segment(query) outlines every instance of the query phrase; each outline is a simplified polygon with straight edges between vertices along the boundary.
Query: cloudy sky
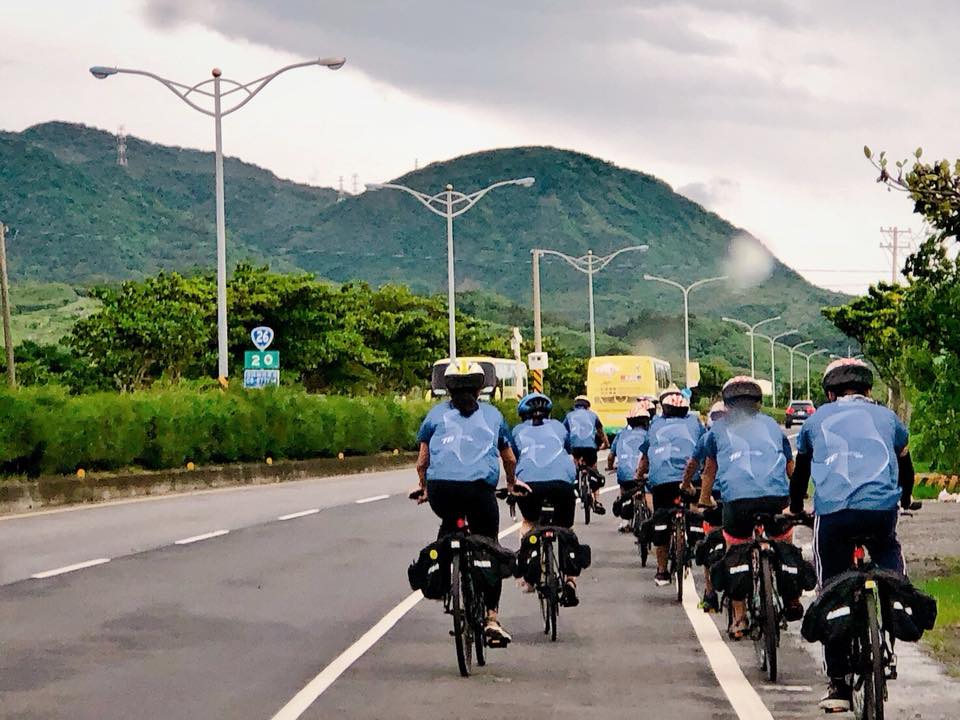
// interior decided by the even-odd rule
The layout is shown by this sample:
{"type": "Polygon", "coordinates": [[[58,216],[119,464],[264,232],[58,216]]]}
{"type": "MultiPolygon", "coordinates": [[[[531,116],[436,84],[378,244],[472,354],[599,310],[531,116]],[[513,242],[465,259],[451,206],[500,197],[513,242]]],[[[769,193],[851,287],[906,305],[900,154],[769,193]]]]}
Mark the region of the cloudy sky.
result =
{"type": "Polygon", "coordinates": [[[112,130],[123,124],[129,133],[159,142],[209,149],[213,143],[210,119],[188,109],[160,86],[143,78],[115,77],[99,83],[86,72],[94,63],[144,68],[189,84],[202,81],[217,64],[227,77],[245,81],[302,58],[344,54],[349,63],[337,73],[312,68],[285,74],[224,125],[225,151],[295,180],[323,185],[386,180],[433,160],[493,147],[542,143],[589,152],[627,167],[650,172],[762,239],[778,256],[818,284],[852,292],[890,273],[890,258],[879,246],[881,224],[921,230],[905,198],[874,185],[874,173],[861,154],[864,143],[904,157],[921,144],[928,156],[956,158],[960,94],[956,93],[954,51],[960,4],[952,0],[829,0],[485,0],[221,0],[37,0],[6,3],[0,28],[0,128],[13,131],[50,119],[77,121],[112,130]]]}

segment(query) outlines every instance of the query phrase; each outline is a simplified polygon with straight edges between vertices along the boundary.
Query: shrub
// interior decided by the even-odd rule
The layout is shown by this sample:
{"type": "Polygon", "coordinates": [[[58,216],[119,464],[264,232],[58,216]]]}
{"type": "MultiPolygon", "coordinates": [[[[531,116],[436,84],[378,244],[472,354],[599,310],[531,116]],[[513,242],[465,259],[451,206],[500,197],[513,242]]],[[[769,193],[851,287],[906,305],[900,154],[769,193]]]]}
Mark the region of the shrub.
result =
{"type": "Polygon", "coordinates": [[[0,472],[30,474],[71,472],[78,468],[106,470],[134,466],[152,469],[179,467],[190,460],[198,464],[260,460],[266,456],[294,459],[335,456],[341,451],[347,454],[368,454],[396,448],[413,449],[416,432],[430,404],[377,397],[327,397],[284,388],[255,391],[231,390],[227,392],[173,387],[125,394],[99,393],[71,396],[58,389],[31,389],[0,393],[0,472]]]}

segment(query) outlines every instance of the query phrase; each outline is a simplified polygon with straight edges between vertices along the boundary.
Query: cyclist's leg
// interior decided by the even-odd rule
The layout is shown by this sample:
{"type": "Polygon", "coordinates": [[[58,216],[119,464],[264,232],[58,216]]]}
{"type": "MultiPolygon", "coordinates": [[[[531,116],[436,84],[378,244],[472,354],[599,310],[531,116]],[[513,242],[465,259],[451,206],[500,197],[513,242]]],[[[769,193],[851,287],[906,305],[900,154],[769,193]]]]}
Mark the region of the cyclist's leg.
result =
{"type": "MultiPolygon", "coordinates": [[[[728,550],[731,546],[749,542],[753,535],[755,514],[764,511],[757,509],[757,503],[755,499],[742,499],[725,503],[723,509],[723,532],[725,543],[728,550]]],[[[747,626],[745,599],[730,599],[733,618],[731,626],[728,630],[732,636],[742,636],[747,626]]]]}
{"type": "Polygon", "coordinates": [[[540,517],[544,500],[544,493],[542,487],[545,483],[537,482],[528,483],[531,490],[527,495],[518,498],[517,506],[520,510],[522,518],[520,533],[521,537],[527,534],[536,524],[540,517]]]}
{"type": "Polygon", "coordinates": [[[463,508],[465,504],[463,501],[464,489],[469,483],[439,480],[430,480],[427,485],[428,495],[428,503],[431,509],[442,521],[438,533],[438,539],[457,530],[457,520],[463,517],[463,508]]]}
{"type": "MultiPolygon", "coordinates": [[[[850,568],[854,546],[851,538],[862,533],[860,511],[852,510],[842,510],[835,513],[815,516],[813,550],[818,583],[818,593],[833,578],[850,568]]],[[[824,657],[828,679],[833,683],[846,684],[846,677],[850,673],[849,661],[849,644],[846,642],[824,643],[824,657]]]]}
{"type": "MultiPolygon", "coordinates": [[[[618,481],[619,495],[622,501],[628,498],[632,498],[636,490],[637,485],[636,481],[618,481]]],[[[618,529],[622,532],[626,532],[629,531],[630,521],[622,518],[618,529]]],[[[634,512],[638,511],[636,507],[634,507],[634,512]]]]}
{"type": "Polygon", "coordinates": [[[567,482],[551,482],[550,487],[549,501],[554,505],[554,520],[556,525],[570,529],[573,527],[576,513],[576,499],[573,485],[567,482]]]}
{"type": "MultiPolygon", "coordinates": [[[[657,559],[657,572],[655,580],[658,584],[669,584],[669,578],[667,574],[668,564],[670,529],[669,522],[662,523],[656,520],[653,542],[657,559]],[[661,530],[656,529],[666,524],[665,528],[661,530]]],[[[653,509],[655,514],[662,510],[668,510],[675,507],[676,501],[680,496],[680,482],[659,484],[651,489],[653,509]]]]}
{"type": "Polygon", "coordinates": [[[887,511],[862,511],[865,515],[869,512],[869,520],[864,521],[872,528],[873,539],[867,546],[872,561],[879,567],[906,575],[906,568],[901,545],[896,533],[899,514],[897,507],[887,511]]]}

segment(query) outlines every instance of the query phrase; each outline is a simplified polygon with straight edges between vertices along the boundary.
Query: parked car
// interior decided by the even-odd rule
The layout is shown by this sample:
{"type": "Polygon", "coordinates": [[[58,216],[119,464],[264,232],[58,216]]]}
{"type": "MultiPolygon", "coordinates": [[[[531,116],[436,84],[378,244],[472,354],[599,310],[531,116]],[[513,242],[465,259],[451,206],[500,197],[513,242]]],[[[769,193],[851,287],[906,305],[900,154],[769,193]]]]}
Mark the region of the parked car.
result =
{"type": "Polygon", "coordinates": [[[785,427],[789,428],[796,423],[802,423],[816,412],[812,401],[806,400],[799,400],[797,401],[792,401],[785,411],[785,427]]]}

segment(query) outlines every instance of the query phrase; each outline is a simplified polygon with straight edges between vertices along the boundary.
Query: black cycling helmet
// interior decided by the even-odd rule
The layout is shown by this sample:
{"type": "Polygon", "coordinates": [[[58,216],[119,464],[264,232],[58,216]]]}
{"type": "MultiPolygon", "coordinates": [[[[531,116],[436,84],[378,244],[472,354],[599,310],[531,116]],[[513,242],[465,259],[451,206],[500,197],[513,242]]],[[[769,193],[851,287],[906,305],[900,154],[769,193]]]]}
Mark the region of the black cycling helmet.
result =
{"type": "Polygon", "coordinates": [[[472,363],[459,359],[450,363],[444,374],[444,382],[448,391],[466,390],[477,391],[482,389],[485,377],[482,367],[477,363],[472,363]]]}
{"type": "Polygon", "coordinates": [[[825,392],[832,392],[836,394],[841,394],[847,390],[853,390],[857,392],[864,392],[872,388],[874,382],[873,373],[869,366],[861,360],[853,358],[841,358],[829,364],[826,369],[823,376],[822,385],[825,392]]]}
{"type": "Polygon", "coordinates": [[[747,376],[735,376],[727,381],[722,388],[722,397],[724,404],[729,403],[737,399],[749,399],[754,401],[761,402],[763,394],[762,389],[758,382],[754,378],[747,376]]]}
{"type": "Polygon", "coordinates": [[[539,392],[532,392],[523,397],[520,401],[517,408],[519,417],[523,420],[528,420],[536,414],[540,414],[545,417],[549,416],[553,407],[553,403],[549,397],[539,392]]]}

